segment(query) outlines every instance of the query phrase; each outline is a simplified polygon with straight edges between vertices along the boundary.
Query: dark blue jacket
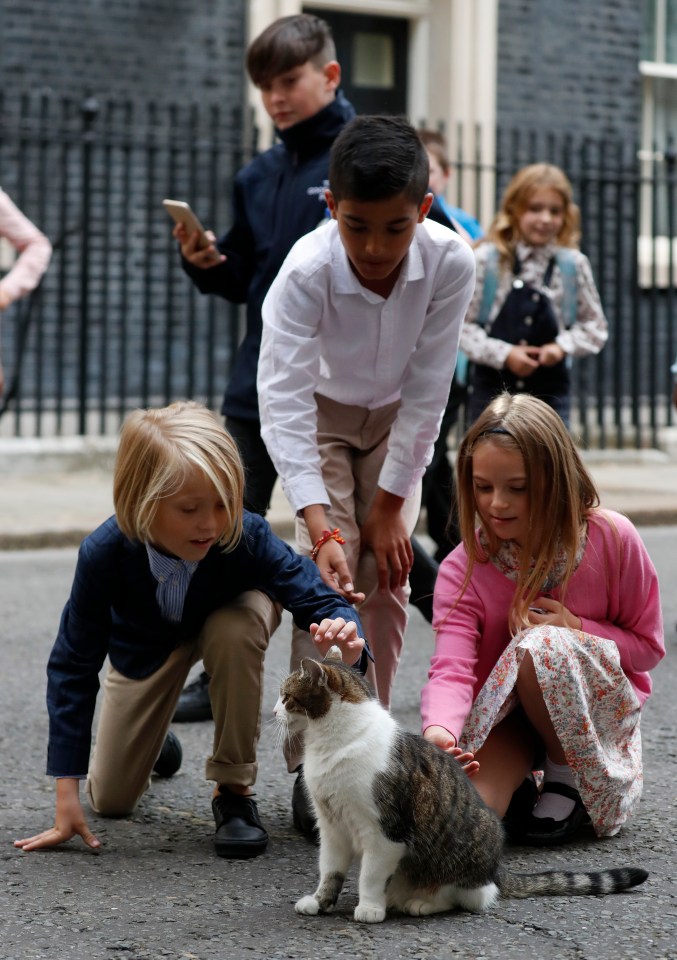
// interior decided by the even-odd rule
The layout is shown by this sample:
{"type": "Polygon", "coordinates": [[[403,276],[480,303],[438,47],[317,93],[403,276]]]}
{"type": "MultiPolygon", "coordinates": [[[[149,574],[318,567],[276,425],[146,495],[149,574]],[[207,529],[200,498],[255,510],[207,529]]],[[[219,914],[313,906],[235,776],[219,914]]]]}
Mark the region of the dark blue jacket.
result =
{"type": "Polygon", "coordinates": [[[234,303],[247,303],[246,333],[236,355],[221,411],[228,416],[253,420],[259,419],[256,377],[262,327],[261,310],[263,301],[284,260],[295,242],[318,225],[325,215],[324,191],[328,184],[328,164],[331,145],[344,125],[356,115],[352,107],[339,91],[333,102],[311,117],[277,134],[282,141],[258,156],[239,172],[235,178],[233,196],[233,223],[229,231],[218,240],[217,247],[228,259],[222,264],[206,270],[194,267],[182,258],[182,265],[202,293],[217,294],[234,303]]]}
{"type": "MultiPolygon", "coordinates": [[[[98,676],[107,655],[117,670],[129,678],[144,678],[158,669],[176,646],[196,638],[207,616],[245,591],[259,588],[281,603],[303,630],[329,616],[356,622],[360,636],[364,636],[356,610],[322,581],[316,567],[309,559],[299,556],[273,532],[261,516],[245,512],[243,537],[233,551],[225,554],[219,546],[212,547],[191,578],[180,623],[163,620],[156,599],[157,582],[152,575],[145,545],[124,537],[113,516],[82,542],[70,597],[64,608],[57,637],[48,662],[47,702],[50,724],[47,773],[56,776],[77,776],[86,774],[90,750],[92,721],[99,684],[98,676]]],[[[365,671],[367,659],[364,652],[360,666],[365,671]]]]}

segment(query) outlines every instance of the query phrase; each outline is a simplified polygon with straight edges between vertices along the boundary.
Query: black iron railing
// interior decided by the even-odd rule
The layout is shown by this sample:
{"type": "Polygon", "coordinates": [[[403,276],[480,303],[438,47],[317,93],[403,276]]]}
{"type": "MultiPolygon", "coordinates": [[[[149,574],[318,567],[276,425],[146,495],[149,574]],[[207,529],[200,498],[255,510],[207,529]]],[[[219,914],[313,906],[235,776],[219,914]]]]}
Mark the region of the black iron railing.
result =
{"type": "Polygon", "coordinates": [[[246,159],[242,112],[169,105],[101,102],[89,97],[80,102],[24,97],[17,103],[0,100],[0,183],[16,203],[52,240],[55,255],[37,293],[12,307],[3,318],[3,356],[8,388],[2,408],[4,431],[19,434],[106,433],[114,429],[133,406],[168,402],[179,397],[195,397],[217,407],[239,336],[240,310],[219,298],[201,297],[180,268],[170,220],[161,204],[165,196],[188,200],[204,222],[218,232],[228,227],[232,177],[246,159]]]}
{"type": "MultiPolygon", "coordinates": [[[[39,290],[3,315],[3,358],[8,389],[0,406],[0,433],[20,435],[113,433],[131,408],[191,396],[218,408],[241,331],[241,310],[216,297],[201,297],[181,270],[169,220],[161,205],[165,196],[188,200],[202,221],[219,232],[229,225],[232,177],[253,150],[243,145],[252,139],[242,112],[190,106],[65,100],[25,96],[19,100],[0,99],[0,184],[54,243],[54,258],[39,290]]],[[[640,154],[635,144],[606,137],[600,141],[526,131],[448,130],[453,162],[450,198],[488,224],[504,186],[519,166],[542,159],[559,164],[570,177],[582,215],[583,249],[588,254],[610,324],[610,340],[600,356],[574,362],[574,423],[585,445],[606,447],[658,447],[661,429],[672,422],[670,367],[677,349],[674,313],[677,272],[676,157],[671,151],[640,154]]]]}

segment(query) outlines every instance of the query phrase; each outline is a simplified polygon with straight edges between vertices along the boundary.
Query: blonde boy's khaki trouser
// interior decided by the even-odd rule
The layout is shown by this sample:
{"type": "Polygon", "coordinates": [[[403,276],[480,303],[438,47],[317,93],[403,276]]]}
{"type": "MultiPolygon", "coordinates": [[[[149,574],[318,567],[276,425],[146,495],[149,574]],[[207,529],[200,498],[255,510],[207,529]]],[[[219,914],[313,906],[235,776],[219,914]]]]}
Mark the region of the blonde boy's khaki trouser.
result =
{"type": "MultiPolygon", "coordinates": [[[[389,709],[392,689],[408,621],[409,586],[379,592],[375,556],[370,550],[360,555],[360,529],[367,515],[377,489],[378,479],[386,455],[390,430],[399,409],[399,401],[374,410],[338,403],[317,394],[317,439],[324,483],[331,502],[327,517],[330,528],[339,527],[346,540],[344,549],[356,590],[365,592],[365,599],[358,609],[374,659],[366,673],[383,705],[389,709]]],[[[319,658],[310,634],[293,625],[290,669],[295,670],[303,657],[319,658]]],[[[413,532],[419,514],[421,487],[420,482],[415,492],[404,504],[402,515],[409,534],[413,532]]],[[[312,546],[305,521],[296,518],[296,538],[299,551],[309,556],[312,546]]],[[[287,747],[285,752],[289,771],[295,770],[302,761],[302,741],[293,748],[287,747]]]]}
{"type": "Polygon", "coordinates": [[[213,754],[206,762],[206,778],[227,785],[251,786],[255,781],[257,772],[256,749],[260,731],[264,656],[270,637],[280,623],[281,607],[260,591],[244,592],[231,604],[215,611],[207,618],[197,639],[174,650],[162,666],[150,676],[141,680],[127,678],[110,665],[103,686],[104,692],[94,751],[87,782],[87,795],[93,809],[104,816],[122,816],[131,812],[149,785],[152,769],[163,744],[180,694],[191,666],[201,658],[210,677],[209,692],[214,718],[213,754]]]}

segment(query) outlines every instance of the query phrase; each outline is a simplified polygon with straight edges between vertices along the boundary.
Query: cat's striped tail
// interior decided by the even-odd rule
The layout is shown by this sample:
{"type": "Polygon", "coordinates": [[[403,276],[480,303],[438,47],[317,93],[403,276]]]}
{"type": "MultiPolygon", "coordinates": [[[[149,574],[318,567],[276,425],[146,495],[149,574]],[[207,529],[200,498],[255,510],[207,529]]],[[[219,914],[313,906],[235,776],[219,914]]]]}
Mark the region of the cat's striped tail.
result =
{"type": "Polygon", "coordinates": [[[604,895],[616,893],[643,883],[649,875],[646,870],[634,867],[625,867],[593,872],[553,871],[531,874],[520,874],[503,871],[496,880],[501,896],[519,898],[542,895],[604,895]]]}

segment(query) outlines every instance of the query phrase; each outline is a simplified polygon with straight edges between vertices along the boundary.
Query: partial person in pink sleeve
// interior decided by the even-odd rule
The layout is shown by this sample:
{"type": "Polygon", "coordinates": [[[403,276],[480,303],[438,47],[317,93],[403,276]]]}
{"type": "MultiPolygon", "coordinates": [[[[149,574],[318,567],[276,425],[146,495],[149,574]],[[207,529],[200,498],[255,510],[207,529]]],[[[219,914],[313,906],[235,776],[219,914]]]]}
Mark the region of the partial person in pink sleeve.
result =
{"type": "Polygon", "coordinates": [[[473,781],[484,801],[504,819],[508,836],[516,842],[543,845],[566,842],[589,822],[599,837],[615,835],[638,805],[643,783],[640,728],[641,707],[652,692],[649,674],[665,653],[657,574],[636,529],[625,516],[600,508],[598,494],[560,417],[546,403],[531,396],[503,394],[491,402],[463,439],[458,455],[458,497],[462,542],[441,564],[433,599],[436,646],[422,698],[423,736],[449,752],[474,754],[473,781]],[[543,770],[540,793],[532,773],[543,770]]]}
{"type": "MultiPolygon", "coordinates": [[[[0,279],[0,314],[16,300],[31,292],[38,284],[50,261],[52,250],[49,240],[33,225],[15,205],[6,193],[0,188],[0,238],[6,238],[19,254],[11,269],[0,279]]],[[[0,396],[4,389],[4,376],[0,357],[0,396]]]]}

